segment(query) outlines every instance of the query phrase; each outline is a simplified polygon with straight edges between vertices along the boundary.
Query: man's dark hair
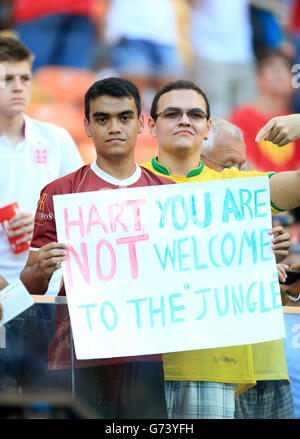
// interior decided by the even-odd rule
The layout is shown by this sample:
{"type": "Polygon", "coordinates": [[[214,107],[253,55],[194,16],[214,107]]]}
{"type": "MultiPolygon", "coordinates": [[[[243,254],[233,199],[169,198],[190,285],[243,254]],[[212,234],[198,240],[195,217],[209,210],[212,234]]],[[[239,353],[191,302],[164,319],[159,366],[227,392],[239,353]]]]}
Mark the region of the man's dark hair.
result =
{"type": "Polygon", "coordinates": [[[85,117],[89,122],[90,101],[95,99],[100,96],[107,95],[113,97],[124,97],[133,98],[135,102],[137,110],[138,118],[141,113],[141,102],[140,95],[138,89],[135,84],[130,81],[120,78],[110,77],[98,81],[93,84],[88,90],[85,95],[85,117]]]}
{"type": "Polygon", "coordinates": [[[32,64],[34,57],[33,53],[19,40],[13,37],[0,37],[0,62],[16,62],[27,61],[32,64]]]}
{"type": "Polygon", "coordinates": [[[160,89],[156,94],[153,100],[150,112],[151,117],[155,120],[157,115],[157,107],[160,97],[164,94],[173,90],[182,90],[180,89],[194,90],[202,96],[205,101],[206,105],[207,121],[210,117],[210,106],[207,97],[200,87],[194,83],[188,80],[184,80],[180,79],[175,81],[169,82],[160,89]]]}

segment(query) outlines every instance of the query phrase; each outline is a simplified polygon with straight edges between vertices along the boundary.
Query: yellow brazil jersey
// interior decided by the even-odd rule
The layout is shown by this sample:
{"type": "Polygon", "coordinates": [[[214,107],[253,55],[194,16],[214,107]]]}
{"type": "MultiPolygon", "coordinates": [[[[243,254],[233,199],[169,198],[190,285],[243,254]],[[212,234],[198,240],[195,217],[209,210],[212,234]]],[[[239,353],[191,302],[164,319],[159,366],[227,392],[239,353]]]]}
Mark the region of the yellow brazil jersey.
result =
{"type": "MultiPolygon", "coordinates": [[[[234,383],[238,383],[238,394],[255,384],[256,380],[269,379],[288,379],[285,356],[284,354],[282,340],[277,340],[272,342],[262,343],[255,345],[248,345],[220,348],[207,349],[172,353],[163,355],[165,380],[190,381],[208,381],[234,383]]],[[[214,180],[272,175],[273,173],[262,172],[258,171],[240,171],[236,168],[224,169],[221,173],[209,168],[202,162],[198,168],[192,170],[185,176],[171,175],[168,169],[159,163],[155,157],[152,160],[141,165],[146,168],[159,175],[165,176],[178,183],[196,182],[214,180]]],[[[272,214],[276,213],[281,210],[272,205],[272,214]]]]}

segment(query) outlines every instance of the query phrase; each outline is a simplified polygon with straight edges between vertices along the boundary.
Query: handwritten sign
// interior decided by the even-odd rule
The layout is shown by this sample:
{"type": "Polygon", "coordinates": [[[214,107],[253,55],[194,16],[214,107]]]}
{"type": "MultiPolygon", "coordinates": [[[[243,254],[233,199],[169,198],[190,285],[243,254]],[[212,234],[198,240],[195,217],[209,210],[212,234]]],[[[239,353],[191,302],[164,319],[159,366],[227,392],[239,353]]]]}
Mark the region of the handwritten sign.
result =
{"type": "Polygon", "coordinates": [[[270,244],[271,220],[268,177],[259,177],[233,180],[112,190],[54,196],[54,201],[58,240],[69,245],[68,258],[62,266],[77,358],[84,359],[149,354],[246,344],[282,338],[284,334],[281,300],[275,260],[270,244]]]}
{"type": "Polygon", "coordinates": [[[0,322],[2,326],[23,312],[27,309],[34,304],[34,302],[31,297],[27,290],[21,281],[19,280],[13,282],[6,287],[0,291],[0,302],[2,306],[3,310],[3,317],[0,322]]]}

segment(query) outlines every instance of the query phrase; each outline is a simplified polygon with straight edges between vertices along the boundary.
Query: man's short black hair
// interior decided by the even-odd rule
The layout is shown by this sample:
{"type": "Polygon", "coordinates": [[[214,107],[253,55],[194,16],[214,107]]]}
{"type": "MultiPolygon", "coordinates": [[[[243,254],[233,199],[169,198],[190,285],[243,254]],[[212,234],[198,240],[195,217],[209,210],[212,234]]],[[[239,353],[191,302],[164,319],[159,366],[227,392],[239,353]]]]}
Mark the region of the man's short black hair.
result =
{"type": "Polygon", "coordinates": [[[133,98],[135,102],[137,110],[138,118],[141,113],[141,103],[140,94],[136,85],[129,81],[122,78],[109,77],[95,82],[88,90],[85,95],[85,117],[89,122],[90,101],[95,99],[100,96],[107,95],[113,97],[124,97],[133,98]]]}
{"type": "Polygon", "coordinates": [[[179,80],[169,82],[165,85],[158,91],[154,97],[151,108],[150,113],[151,117],[155,120],[157,115],[157,107],[160,97],[164,94],[173,90],[182,90],[180,89],[194,90],[202,96],[206,104],[207,121],[210,117],[210,106],[206,95],[201,89],[201,88],[191,81],[181,79],[179,80]]]}

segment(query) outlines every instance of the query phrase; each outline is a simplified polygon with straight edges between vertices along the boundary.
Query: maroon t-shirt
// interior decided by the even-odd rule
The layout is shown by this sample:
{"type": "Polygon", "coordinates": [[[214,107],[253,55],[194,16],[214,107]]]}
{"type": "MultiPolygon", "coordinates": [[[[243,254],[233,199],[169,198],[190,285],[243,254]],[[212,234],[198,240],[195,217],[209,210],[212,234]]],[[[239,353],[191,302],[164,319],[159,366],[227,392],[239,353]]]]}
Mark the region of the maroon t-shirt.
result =
{"type": "MultiPolygon", "coordinates": [[[[74,172],[56,180],[47,185],[41,192],[40,199],[38,203],[35,218],[35,223],[33,237],[31,244],[33,249],[42,247],[48,243],[57,241],[57,237],[53,201],[53,195],[94,191],[105,189],[118,189],[120,185],[115,185],[105,180],[98,175],[101,171],[97,175],[97,168],[94,163],[91,165],[86,165],[74,172]]],[[[70,368],[71,364],[70,320],[67,305],[58,305],[55,317],[56,332],[50,344],[48,352],[48,369],[61,369],[70,368]]],[[[143,356],[88,360],[75,360],[75,367],[87,367],[100,365],[117,364],[126,362],[141,361],[162,361],[162,357],[159,353],[158,355],[149,355],[143,356]]],[[[140,172],[133,183],[125,187],[129,188],[167,184],[175,184],[172,180],[157,175],[146,169],[139,167],[140,172]]],[[[67,295],[63,284],[58,295],[63,296],[67,295]]]]}

